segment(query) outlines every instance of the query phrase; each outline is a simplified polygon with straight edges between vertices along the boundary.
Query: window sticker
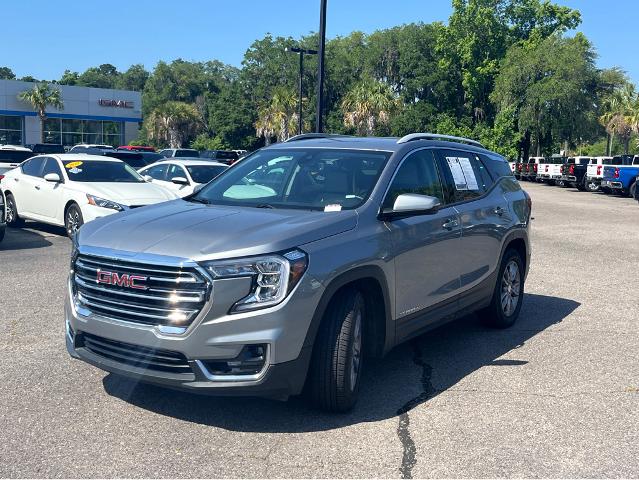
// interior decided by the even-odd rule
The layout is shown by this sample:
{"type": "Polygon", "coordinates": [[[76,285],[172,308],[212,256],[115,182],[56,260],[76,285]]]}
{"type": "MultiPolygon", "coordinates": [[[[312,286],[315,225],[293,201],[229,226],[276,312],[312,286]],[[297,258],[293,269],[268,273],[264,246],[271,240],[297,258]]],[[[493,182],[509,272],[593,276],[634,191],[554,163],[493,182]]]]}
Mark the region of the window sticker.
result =
{"type": "MultiPolygon", "coordinates": [[[[65,167],[71,171],[73,169],[82,165],[84,163],[81,161],[75,161],[66,164],[65,167]]],[[[71,173],[75,173],[77,172],[73,172],[71,173]]]]}
{"type": "Polygon", "coordinates": [[[338,212],[342,210],[342,206],[339,204],[329,204],[324,207],[324,212],[338,212]]]}
{"type": "Polygon", "coordinates": [[[83,170],[76,167],[73,168],[69,169],[69,173],[76,174],[83,172],[81,171],[83,170]]]}
{"type": "Polygon", "coordinates": [[[457,191],[475,190],[475,191],[479,190],[477,180],[469,158],[463,157],[445,157],[450,168],[457,191]]]}

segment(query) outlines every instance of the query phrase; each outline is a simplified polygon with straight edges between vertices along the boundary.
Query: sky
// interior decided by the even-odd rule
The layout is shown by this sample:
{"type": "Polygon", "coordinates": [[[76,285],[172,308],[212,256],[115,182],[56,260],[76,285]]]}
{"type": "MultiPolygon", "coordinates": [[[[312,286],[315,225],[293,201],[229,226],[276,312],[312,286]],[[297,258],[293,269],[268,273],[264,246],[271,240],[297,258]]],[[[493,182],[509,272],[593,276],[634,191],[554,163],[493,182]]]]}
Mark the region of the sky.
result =
{"type": "MultiPolygon", "coordinates": [[[[40,79],[59,79],[65,69],[80,72],[103,63],[111,63],[121,71],[136,63],[141,63],[150,71],[159,60],[170,61],[177,58],[193,61],[217,60],[240,67],[244,53],[253,41],[270,32],[274,35],[298,37],[318,30],[319,0],[111,0],[103,2],[80,0],[3,0],[2,45],[0,52],[0,66],[9,66],[18,77],[30,75],[40,79]]],[[[583,21],[579,28],[593,43],[599,56],[597,63],[600,68],[620,66],[635,83],[639,83],[639,56],[636,52],[636,20],[639,15],[639,0],[556,0],[554,2],[581,10],[583,21]]],[[[344,36],[355,30],[367,32],[411,22],[447,21],[451,11],[451,0],[328,0],[327,21],[327,37],[344,36]]]]}

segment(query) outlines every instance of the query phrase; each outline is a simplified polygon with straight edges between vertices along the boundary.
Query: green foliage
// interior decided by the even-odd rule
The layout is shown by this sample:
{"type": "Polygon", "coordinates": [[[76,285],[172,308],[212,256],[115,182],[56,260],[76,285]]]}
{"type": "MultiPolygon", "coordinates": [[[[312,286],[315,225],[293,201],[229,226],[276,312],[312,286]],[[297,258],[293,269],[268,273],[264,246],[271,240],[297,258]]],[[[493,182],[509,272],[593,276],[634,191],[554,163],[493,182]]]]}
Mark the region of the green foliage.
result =
{"type": "Polygon", "coordinates": [[[50,106],[60,110],[64,108],[60,90],[53,88],[47,83],[37,83],[32,89],[24,91],[18,94],[18,99],[31,105],[38,115],[41,122],[41,143],[44,143],[44,122],[46,118],[46,109],[50,106]]]}
{"type": "Polygon", "coordinates": [[[344,118],[344,125],[348,128],[353,128],[359,136],[370,136],[376,133],[384,135],[389,124],[391,116],[401,108],[401,104],[389,85],[383,82],[367,77],[357,84],[344,96],[341,107],[344,118]]]}
{"type": "Polygon", "coordinates": [[[202,121],[199,110],[192,104],[174,101],[170,101],[160,106],[145,118],[144,123],[146,135],[159,146],[167,146],[171,148],[179,148],[188,145],[200,131],[202,126],[202,121]]]}
{"type": "Polygon", "coordinates": [[[199,134],[191,144],[191,148],[199,150],[227,150],[231,149],[230,145],[221,138],[217,136],[215,137],[211,137],[203,133],[204,134],[199,134]]]}
{"type": "Polygon", "coordinates": [[[16,77],[13,71],[8,67],[0,67],[0,79],[3,79],[14,80],[16,77]]]}

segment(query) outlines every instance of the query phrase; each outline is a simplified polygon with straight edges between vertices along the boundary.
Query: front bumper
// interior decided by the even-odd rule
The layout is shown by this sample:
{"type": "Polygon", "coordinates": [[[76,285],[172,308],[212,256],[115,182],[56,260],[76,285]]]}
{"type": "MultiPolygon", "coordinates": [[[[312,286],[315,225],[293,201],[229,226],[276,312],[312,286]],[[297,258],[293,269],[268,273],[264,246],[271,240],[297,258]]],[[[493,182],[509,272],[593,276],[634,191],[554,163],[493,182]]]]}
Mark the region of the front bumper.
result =
{"type": "Polygon", "coordinates": [[[305,344],[313,313],[321,295],[305,277],[296,288],[281,304],[260,310],[229,314],[229,309],[236,300],[245,296],[250,286],[250,278],[213,280],[211,297],[198,316],[184,333],[170,334],[153,325],[130,322],[102,316],[75,303],[72,284],[70,280],[65,301],[66,345],[70,355],[104,370],[136,379],[142,382],[152,383],[175,389],[218,395],[258,396],[283,399],[301,393],[310,361],[312,347],[305,344]],[[254,374],[226,374],[212,373],[211,365],[222,363],[229,365],[240,357],[246,347],[264,346],[266,352],[262,367],[254,374]],[[178,373],[173,369],[159,368],[155,358],[167,358],[172,362],[176,356],[182,359],[178,373]],[[146,356],[152,356],[152,360],[146,361],[146,356]],[[141,355],[145,361],[139,361],[141,355]]]}

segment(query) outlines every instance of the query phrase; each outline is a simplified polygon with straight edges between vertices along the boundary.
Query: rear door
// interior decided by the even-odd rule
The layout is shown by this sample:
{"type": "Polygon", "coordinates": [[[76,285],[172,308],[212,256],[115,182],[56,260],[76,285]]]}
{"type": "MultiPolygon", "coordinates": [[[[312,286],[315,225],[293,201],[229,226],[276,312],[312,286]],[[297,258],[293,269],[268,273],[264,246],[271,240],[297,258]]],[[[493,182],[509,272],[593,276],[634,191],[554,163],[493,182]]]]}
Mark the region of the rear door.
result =
{"type": "Polygon", "coordinates": [[[488,160],[475,153],[456,149],[440,149],[440,160],[450,186],[449,190],[452,194],[452,202],[460,217],[461,234],[460,248],[457,254],[457,261],[461,268],[460,277],[460,287],[462,292],[466,292],[486,280],[497,269],[501,248],[501,240],[512,222],[512,214],[502,190],[496,183],[485,164],[488,160]]]}
{"type": "Polygon", "coordinates": [[[447,204],[447,196],[443,190],[441,173],[433,151],[429,149],[413,151],[401,162],[389,186],[382,208],[391,208],[399,194],[413,193],[438,197],[442,202],[442,207],[435,213],[398,218],[386,223],[390,231],[396,275],[395,287],[397,328],[398,336],[404,338],[422,328],[430,321],[424,314],[433,311],[433,307],[438,306],[440,313],[448,308],[454,313],[456,309],[456,296],[459,291],[459,280],[460,264],[458,259],[460,236],[459,217],[454,208],[447,204]]]}

